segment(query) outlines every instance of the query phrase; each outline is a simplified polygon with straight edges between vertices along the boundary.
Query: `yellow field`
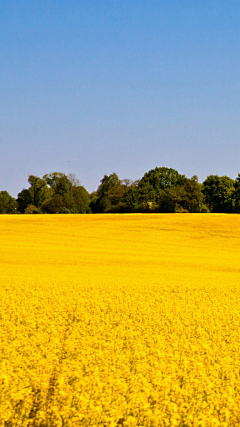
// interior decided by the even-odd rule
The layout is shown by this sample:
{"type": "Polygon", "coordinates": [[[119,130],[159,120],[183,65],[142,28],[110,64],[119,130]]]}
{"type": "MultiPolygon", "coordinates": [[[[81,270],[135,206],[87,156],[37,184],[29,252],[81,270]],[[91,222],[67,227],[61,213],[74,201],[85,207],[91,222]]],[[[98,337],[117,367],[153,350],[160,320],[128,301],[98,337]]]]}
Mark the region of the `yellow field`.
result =
{"type": "Polygon", "coordinates": [[[186,214],[169,215],[46,215],[0,216],[0,285],[1,322],[0,327],[0,427],[39,426],[43,427],[72,426],[240,426],[240,215],[186,214]]]}

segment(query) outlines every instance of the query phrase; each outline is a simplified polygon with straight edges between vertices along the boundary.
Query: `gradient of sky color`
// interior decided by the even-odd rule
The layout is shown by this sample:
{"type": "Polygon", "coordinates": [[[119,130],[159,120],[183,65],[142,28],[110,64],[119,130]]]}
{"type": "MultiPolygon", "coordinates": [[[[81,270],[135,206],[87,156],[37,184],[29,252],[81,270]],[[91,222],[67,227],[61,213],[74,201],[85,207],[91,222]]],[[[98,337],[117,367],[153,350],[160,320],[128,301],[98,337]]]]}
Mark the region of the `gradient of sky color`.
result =
{"type": "Polygon", "coordinates": [[[6,190],[13,196],[28,186],[27,178],[30,173],[38,176],[55,171],[75,174],[89,192],[96,190],[103,175],[115,172],[122,178],[139,179],[149,170],[158,166],[172,167],[189,177],[196,174],[201,182],[210,174],[227,175],[235,179],[240,169],[240,0],[43,0],[0,0],[0,53],[1,57],[0,78],[1,105],[0,110],[0,190],[6,190]]]}

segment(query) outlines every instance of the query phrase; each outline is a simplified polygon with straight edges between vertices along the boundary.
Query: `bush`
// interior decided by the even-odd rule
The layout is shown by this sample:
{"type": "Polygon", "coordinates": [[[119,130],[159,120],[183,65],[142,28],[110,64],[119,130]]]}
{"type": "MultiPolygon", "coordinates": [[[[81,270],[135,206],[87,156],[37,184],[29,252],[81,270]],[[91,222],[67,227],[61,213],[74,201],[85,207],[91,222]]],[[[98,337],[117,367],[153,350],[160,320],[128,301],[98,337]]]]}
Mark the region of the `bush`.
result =
{"type": "Polygon", "coordinates": [[[175,213],[189,213],[189,211],[181,206],[177,204],[175,208],[175,213]]]}
{"type": "Polygon", "coordinates": [[[25,214],[40,214],[42,213],[40,208],[38,208],[34,205],[33,204],[29,204],[25,210],[24,211],[25,214]]]}

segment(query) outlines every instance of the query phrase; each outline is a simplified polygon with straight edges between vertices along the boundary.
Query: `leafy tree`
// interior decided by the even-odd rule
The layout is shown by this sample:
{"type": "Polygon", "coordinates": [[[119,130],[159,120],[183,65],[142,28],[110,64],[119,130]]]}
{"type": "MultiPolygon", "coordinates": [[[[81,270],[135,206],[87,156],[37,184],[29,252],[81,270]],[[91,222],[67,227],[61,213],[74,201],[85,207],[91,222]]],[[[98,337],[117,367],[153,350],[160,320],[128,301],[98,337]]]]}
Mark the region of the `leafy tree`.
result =
{"type": "Polygon", "coordinates": [[[98,211],[104,213],[105,213],[110,211],[112,206],[111,202],[107,196],[104,196],[98,199],[98,211]]]}
{"type": "Polygon", "coordinates": [[[41,208],[44,213],[52,213],[50,214],[62,213],[63,210],[66,209],[65,203],[63,197],[59,194],[54,194],[54,196],[44,201],[41,208]]]}
{"type": "Polygon", "coordinates": [[[18,207],[19,212],[24,213],[28,207],[30,205],[34,206],[38,209],[38,213],[43,201],[51,197],[52,193],[51,189],[47,185],[46,181],[34,175],[29,175],[28,180],[30,187],[27,189],[23,189],[18,195],[17,201],[18,207]]]}
{"type": "MultiPolygon", "coordinates": [[[[76,211],[75,202],[73,196],[71,192],[67,192],[69,193],[65,193],[62,195],[61,196],[64,203],[64,207],[68,210],[70,211],[68,212],[72,212],[74,213],[78,211],[76,211]]],[[[60,196],[59,194],[55,194],[55,196],[60,196]]]]}
{"type": "Polygon", "coordinates": [[[30,175],[28,179],[30,186],[28,190],[32,200],[32,204],[37,207],[40,207],[44,200],[45,200],[51,196],[51,192],[50,192],[46,182],[45,180],[33,175],[30,175]]]}
{"type": "Polygon", "coordinates": [[[162,193],[162,190],[167,190],[165,189],[183,185],[186,183],[187,179],[184,175],[179,174],[175,169],[164,167],[157,167],[151,170],[144,174],[138,185],[139,191],[139,195],[140,205],[145,206],[145,211],[148,211],[150,205],[152,208],[152,210],[158,209],[159,203],[159,197],[162,193]]]}
{"type": "Polygon", "coordinates": [[[145,182],[138,185],[138,208],[139,212],[146,212],[150,211],[149,207],[151,207],[151,210],[154,210],[157,206],[157,200],[160,189],[159,188],[157,192],[154,188],[148,181],[145,182]]]}
{"type": "Polygon", "coordinates": [[[42,213],[41,209],[32,204],[29,204],[25,210],[24,213],[27,214],[40,214],[42,213]]]}
{"type": "Polygon", "coordinates": [[[63,196],[61,195],[68,193],[69,193],[72,187],[72,183],[70,179],[63,173],[57,172],[52,172],[54,173],[46,174],[42,177],[53,191],[55,195],[56,194],[63,196]]]}
{"type": "Polygon", "coordinates": [[[139,183],[139,188],[147,182],[156,192],[162,189],[179,185],[184,185],[187,179],[184,175],[179,174],[175,169],[164,167],[155,167],[157,168],[151,170],[144,174],[143,178],[141,179],[139,183]]]}
{"type": "Polygon", "coordinates": [[[238,173],[238,175],[236,179],[235,178],[234,186],[234,190],[232,194],[232,198],[233,210],[235,213],[240,213],[240,173],[238,173]]]}
{"type": "Polygon", "coordinates": [[[100,186],[98,188],[97,193],[98,197],[102,198],[103,197],[107,197],[112,205],[116,205],[118,203],[122,196],[124,192],[124,186],[116,173],[112,173],[110,176],[106,175],[102,178],[100,186]]]}
{"type": "Polygon", "coordinates": [[[75,209],[76,207],[76,212],[81,213],[90,213],[90,208],[89,206],[90,202],[90,198],[89,194],[86,189],[82,186],[81,185],[77,186],[74,185],[72,188],[72,193],[74,201],[75,209]]]}
{"type": "Polygon", "coordinates": [[[33,204],[33,201],[32,196],[29,190],[27,189],[23,189],[20,193],[18,193],[17,201],[18,211],[23,214],[28,205],[33,204]]]}
{"type": "Polygon", "coordinates": [[[181,211],[181,209],[183,209],[182,205],[182,201],[183,187],[181,186],[173,186],[171,187],[167,187],[167,188],[163,190],[163,189],[159,192],[158,203],[158,211],[162,213],[172,213],[181,211]]]}
{"type": "Polygon", "coordinates": [[[90,201],[89,194],[85,188],[81,186],[79,181],[74,174],[69,174],[68,176],[62,173],[58,172],[54,172],[49,174],[44,175],[43,179],[50,188],[52,192],[52,196],[42,204],[42,208],[44,212],[51,213],[89,213],[90,211],[89,205],[90,201]]]}
{"type": "Polygon", "coordinates": [[[191,213],[197,213],[202,212],[203,208],[203,198],[204,198],[203,194],[201,190],[201,184],[198,183],[198,177],[194,175],[191,179],[187,179],[185,184],[182,187],[181,204],[182,208],[186,210],[191,213]]]}
{"type": "Polygon", "coordinates": [[[137,212],[140,210],[139,203],[138,181],[137,181],[133,183],[127,188],[127,190],[122,197],[121,201],[124,203],[126,212],[137,212]]]}
{"type": "Polygon", "coordinates": [[[233,211],[232,196],[235,189],[234,185],[236,184],[233,179],[227,176],[209,175],[203,183],[202,187],[202,191],[205,197],[205,201],[209,208],[211,212],[220,213],[227,213],[233,211]]]}
{"type": "Polygon", "coordinates": [[[90,204],[90,207],[93,213],[100,213],[117,211],[117,205],[120,203],[123,196],[127,189],[126,181],[122,182],[116,173],[112,173],[111,175],[104,175],[99,186],[97,190],[96,197],[93,198],[90,204]]]}
{"type": "Polygon", "coordinates": [[[9,195],[10,194],[6,191],[0,191],[0,214],[13,214],[17,212],[17,204],[16,199],[9,195]]]}

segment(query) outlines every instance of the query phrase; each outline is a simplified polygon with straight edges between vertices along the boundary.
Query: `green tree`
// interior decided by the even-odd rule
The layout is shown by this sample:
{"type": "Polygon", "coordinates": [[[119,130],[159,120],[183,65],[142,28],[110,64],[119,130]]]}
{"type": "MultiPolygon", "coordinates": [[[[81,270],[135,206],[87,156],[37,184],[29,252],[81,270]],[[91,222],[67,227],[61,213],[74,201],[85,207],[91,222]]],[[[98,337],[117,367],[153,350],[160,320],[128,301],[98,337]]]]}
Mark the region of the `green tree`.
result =
{"type": "Polygon", "coordinates": [[[151,170],[144,174],[142,178],[139,183],[139,188],[147,182],[157,193],[160,189],[165,189],[171,187],[180,185],[184,185],[187,179],[184,175],[179,174],[175,169],[164,167],[155,167],[157,168],[151,170]]]}
{"type": "Polygon", "coordinates": [[[35,207],[40,207],[44,200],[45,200],[50,197],[52,193],[47,186],[47,184],[45,180],[33,175],[28,176],[28,181],[30,185],[30,186],[28,190],[31,197],[32,203],[35,207]]]}
{"type": "Polygon", "coordinates": [[[182,204],[183,186],[171,186],[173,187],[168,187],[165,189],[161,189],[159,193],[158,200],[158,211],[162,213],[173,213],[181,211],[186,209],[182,207],[182,204]]]}
{"type": "Polygon", "coordinates": [[[205,201],[211,212],[220,213],[228,213],[233,212],[233,200],[232,196],[235,189],[235,184],[234,180],[227,176],[209,175],[203,183],[202,187],[202,191],[205,197],[205,201]]]}
{"type": "Polygon", "coordinates": [[[191,213],[197,213],[202,212],[203,208],[204,208],[203,203],[203,199],[204,197],[201,189],[202,185],[198,183],[198,178],[195,174],[191,179],[187,179],[186,183],[182,186],[181,204],[182,208],[186,210],[191,213]]]}
{"type": "Polygon", "coordinates": [[[116,173],[112,173],[110,176],[106,175],[102,178],[100,186],[98,188],[97,193],[98,197],[106,197],[110,200],[111,204],[116,205],[123,194],[123,187],[121,181],[116,173]]]}
{"type": "Polygon", "coordinates": [[[43,176],[44,180],[50,188],[52,192],[52,196],[42,204],[42,208],[44,212],[51,213],[89,213],[90,211],[89,205],[90,201],[89,193],[87,191],[83,186],[81,186],[79,181],[74,174],[69,174],[68,176],[62,173],[58,172],[52,172],[54,173],[47,174],[43,176]]]}
{"type": "Polygon", "coordinates": [[[17,211],[17,204],[16,199],[9,195],[10,194],[6,191],[0,191],[0,214],[15,214],[17,211]]]}
{"type": "Polygon", "coordinates": [[[41,207],[43,212],[46,213],[55,214],[59,213],[66,212],[66,205],[63,198],[60,194],[54,194],[51,198],[44,201],[41,207]]]}
{"type": "Polygon", "coordinates": [[[25,210],[24,213],[27,214],[40,214],[42,213],[41,209],[32,204],[29,204],[25,210]]]}
{"type": "Polygon", "coordinates": [[[99,186],[97,190],[96,196],[91,200],[90,206],[91,210],[95,213],[114,212],[119,211],[117,206],[121,201],[122,197],[127,190],[126,182],[121,181],[116,173],[112,173],[111,175],[104,175],[99,186]]]}
{"type": "Polygon", "coordinates": [[[27,189],[23,189],[20,193],[18,193],[17,201],[18,211],[23,214],[28,205],[33,204],[33,200],[29,190],[27,189]]]}
{"type": "Polygon", "coordinates": [[[148,211],[150,205],[152,210],[157,210],[159,207],[159,197],[164,194],[161,191],[170,188],[184,185],[188,179],[183,175],[179,174],[175,169],[164,167],[157,167],[151,170],[144,174],[138,185],[140,205],[145,206],[145,210],[148,211]]]}
{"type": "Polygon", "coordinates": [[[236,179],[235,178],[234,186],[234,190],[232,194],[232,199],[233,209],[235,213],[240,213],[240,173],[238,173],[238,175],[236,179]]]}
{"type": "Polygon", "coordinates": [[[62,196],[64,194],[69,193],[72,187],[72,183],[70,179],[63,173],[57,172],[52,172],[54,173],[46,174],[42,177],[53,191],[54,194],[57,194],[62,196]]]}
{"type": "Polygon", "coordinates": [[[38,177],[33,175],[29,175],[28,180],[30,185],[28,189],[23,189],[18,195],[17,201],[18,207],[19,212],[23,213],[28,211],[30,212],[32,208],[30,208],[26,211],[29,205],[37,207],[37,211],[39,214],[42,203],[47,199],[51,197],[53,193],[51,189],[47,185],[46,181],[38,177]]]}
{"type": "Polygon", "coordinates": [[[72,193],[74,201],[75,209],[76,207],[76,212],[81,213],[90,213],[91,211],[89,206],[90,202],[90,196],[88,192],[83,186],[79,185],[78,186],[74,185],[72,188],[72,193]]]}
{"type": "Polygon", "coordinates": [[[136,182],[131,183],[131,185],[127,187],[125,192],[121,200],[124,204],[125,208],[125,211],[130,213],[133,212],[139,212],[140,210],[139,203],[140,205],[139,196],[138,185],[138,181],[134,181],[136,182]]]}

